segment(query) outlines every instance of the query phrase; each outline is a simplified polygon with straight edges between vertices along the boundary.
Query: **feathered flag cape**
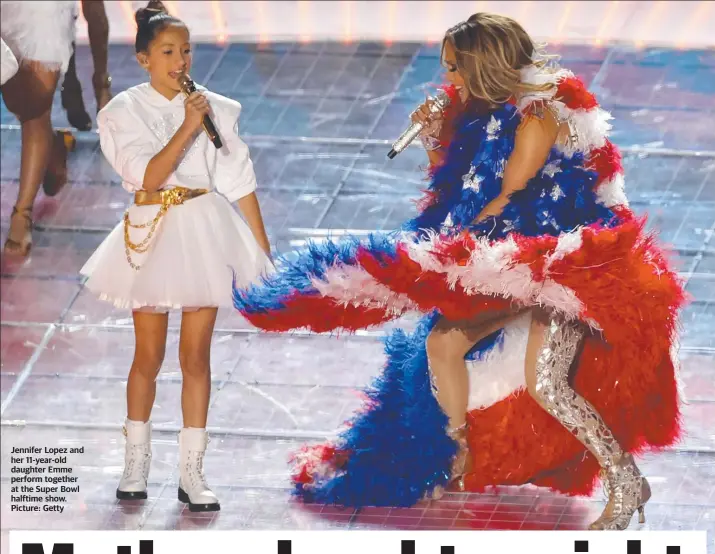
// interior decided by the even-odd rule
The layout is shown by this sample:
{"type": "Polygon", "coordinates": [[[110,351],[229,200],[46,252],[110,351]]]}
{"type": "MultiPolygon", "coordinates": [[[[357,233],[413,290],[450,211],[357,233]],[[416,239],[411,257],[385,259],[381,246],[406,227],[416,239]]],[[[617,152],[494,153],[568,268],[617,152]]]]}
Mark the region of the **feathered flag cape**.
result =
{"type": "MultiPolygon", "coordinates": [[[[610,117],[578,78],[566,70],[547,70],[530,67],[522,73],[525,82],[554,84],[551,91],[530,95],[486,113],[458,113],[444,163],[435,170],[417,216],[396,232],[375,234],[364,240],[349,238],[312,245],[280,261],[276,272],[249,290],[234,289],[234,306],[256,327],[273,332],[305,328],[317,332],[352,331],[378,325],[415,311],[425,314],[413,334],[397,330],[386,339],[386,365],[367,393],[367,402],[336,441],[305,449],[294,456],[296,493],[307,501],[352,506],[412,506],[437,485],[445,486],[456,445],[445,433],[447,419],[432,395],[425,349],[426,338],[438,318],[461,319],[512,304],[544,307],[591,327],[572,379],[575,390],[595,406],[625,451],[635,452],[672,446],[681,432],[675,352],[678,312],[685,300],[682,286],[656,242],[628,208],[619,151],[607,138],[610,117]],[[525,189],[514,194],[500,216],[472,225],[479,212],[500,193],[504,166],[514,146],[516,130],[523,117],[546,104],[569,123],[573,140],[566,146],[554,147],[544,167],[525,189]]],[[[591,494],[599,469],[596,459],[564,428],[537,404],[525,390],[524,356],[530,320],[528,312],[475,346],[466,357],[470,374],[469,443],[472,466],[465,483],[469,491],[481,491],[490,486],[533,484],[569,494],[591,494]]]]}

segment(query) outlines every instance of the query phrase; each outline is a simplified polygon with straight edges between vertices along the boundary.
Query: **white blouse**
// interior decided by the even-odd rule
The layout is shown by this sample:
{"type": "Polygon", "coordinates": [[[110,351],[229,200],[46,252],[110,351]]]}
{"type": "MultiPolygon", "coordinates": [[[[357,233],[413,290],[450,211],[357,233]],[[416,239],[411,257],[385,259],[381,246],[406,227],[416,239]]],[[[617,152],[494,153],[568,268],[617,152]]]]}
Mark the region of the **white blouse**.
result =
{"type": "MultiPolygon", "coordinates": [[[[184,121],[184,96],[180,94],[170,101],[159,93],[147,82],[120,93],[99,113],[97,120],[102,151],[110,164],[122,179],[122,186],[129,192],[142,190],[145,171],[150,160],[163,149],[184,121]]],[[[187,151],[175,170],[166,180],[164,188],[178,186],[195,189],[216,190],[232,203],[256,190],[256,179],[248,147],[238,136],[238,124],[241,107],[239,102],[211,92],[197,85],[198,89],[206,95],[211,109],[211,117],[224,144],[220,150],[216,149],[202,130],[187,151]]]]}

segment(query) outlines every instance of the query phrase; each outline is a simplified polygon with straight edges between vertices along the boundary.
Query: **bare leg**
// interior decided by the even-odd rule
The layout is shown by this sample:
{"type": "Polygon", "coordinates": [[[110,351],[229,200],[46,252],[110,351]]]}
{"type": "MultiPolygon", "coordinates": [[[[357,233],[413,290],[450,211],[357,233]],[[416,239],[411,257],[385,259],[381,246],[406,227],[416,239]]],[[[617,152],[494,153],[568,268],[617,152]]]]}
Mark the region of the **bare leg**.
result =
{"type": "Polygon", "coordinates": [[[3,86],[3,96],[8,109],[15,114],[21,123],[22,131],[21,164],[19,190],[5,248],[6,253],[27,255],[32,245],[31,229],[32,225],[31,215],[35,199],[45,175],[53,143],[53,135],[50,116],[53,95],[57,86],[59,75],[58,71],[49,70],[37,63],[22,63],[17,74],[3,86]]]}
{"type": "Polygon", "coordinates": [[[205,428],[206,424],[211,388],[210,349],[212,336],[217,314],[217,308],[203,308],[196,311],[184,312],[182,316],[179,356],[183,378],[182,395],[182,408],[184,423],[184,427],[205,428]]]}
{"type": "Polygon", "coordinates": [[[216,511],[220,509],[220,504],[215,494],[209,488],[204,475],[203,462],[208,440],[206,425],[211,390],[210,349],[212,336],[217,314],[217,308],[203,308],[196,311],[184,312],[182,316],[179,355],[183,378],[182,397],[183,427],[179,435],[180,453],[180,485],[178,495],[179,500],[188,504],[190,511],[216,511]]]}
{"type": "Polygon", "coordinates": [[[103,0],[82,0],[82,10],[88,26],[88,33],[93,60],[94,70],[93,82],[98,112],[112,99],[110,88],[111,80],[108,71],[108,47],[109,25],[103,0]]]}
{"type": "Polygon", "coordinates": [[[427,352],[431,375],[439,404],[449,419],[450,428],[456,429],[465,424],[469,387],[468,374],[464,358],[477,342],[502,328],[507,323],[522,312],[517,308],[501,312],[489,312],[481,314],[471,320],[450,321],[443,319],[437,323],[427,339],[427,352]]]}
{"type": "Polygon", "coordinates": [[[135,311],[133,315],[136,345],[135,352],[127,384],[127,407],[128,419],[140,422],[149,422],[156,394],[156,380],[164,359],[168,325],[168,314],[135,311]]]}
{"type": "Polygon", "coordinates": [[[602,516],[592,525],[591,529],[626,529],[636,509],[643,514],[643,506],[650,497],[650,487],[635,465],[631,456],[624,453],[608,427],[593,406],[571,388],[568,380],[570,371],[577,358],[586,331],[581,324],[567,321],[560,317],[551,315],[541,310],[533,310],[525,363],[527,389],[534,399],[590,451],[601,465],[609,495],[609,502],[602,516]]]}
{"type": "MultiPolygon", "coordinates": [[[[459,489],[465,488],[462,477],[468,470],[469,464],[468,447],[466,439],[466,414],[468,406],[469,384],[469,376],[464,358],[477,342],[502,328],[511,320],[518,316],[520,311],[517,307],[504,311],[483,313],[472,319],[457,321],[440,320],[435,326],[427,339],[427,354],[434,395],[449,420],[448,434],[457,442],[458,451],[453,461],[451,471],[451,481],[456,482],[459,489]]],[[[444,490],[439,487],[432,492],[433,499],[440,498],[444,490]]]]}
{"type": "Polygon", "coordinates": [[[150,418],[156,392],[156,379],[164,359],[169,314],[135,311],[133,315],[135,336],[135,352],[127,383],[127,416],[123,430],[125,438],[125,467],[116,492],[117,498],[121,500],[142,500],[147,498],[147,486],[152,456],[151,443],[151,427],[150,418]]]}

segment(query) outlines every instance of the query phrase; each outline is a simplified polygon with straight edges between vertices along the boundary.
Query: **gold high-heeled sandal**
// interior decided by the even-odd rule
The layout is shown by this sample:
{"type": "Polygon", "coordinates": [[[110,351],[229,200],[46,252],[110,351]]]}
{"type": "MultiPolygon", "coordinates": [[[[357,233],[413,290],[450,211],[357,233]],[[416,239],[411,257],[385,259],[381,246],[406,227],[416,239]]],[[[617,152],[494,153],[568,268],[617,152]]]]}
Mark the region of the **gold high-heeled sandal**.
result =
{"type": "Polygon", "coordinates": [[[467,440],[467,433],[468,427],[466,423],[456,428],[448,430],[448,435],[457,443],[458,449],[453,459],[450,471],[450,478],[446,487],[439,486],[435,488],[430,496],[431,500],[438,500],[443,497],[446,490],[452,490],[456,492],[463,492],[465,488],[464,478],[469,469],[469,448],[467,440]]]}
{"type": "Polygon", "coordinates": [[[639,512],[639,524],[646,523],[644,506],[651,499],[651,491],[649,483],[643,476],[635,463],[631,454],[625,453],[609,467],[602,470],[602,476],[605,491],[608,497],[608,502],[601,516],[589,526],[589,530],[623,530],[627,528],[635,512],[639,512]]]}
{"type": "MultiPolygon", "coordinates": [[[[26,208],[18,211],[17,207],[13,207],[11,219],[17,216],[22,216],[25,220],[25,226],[23,238],[18,241],[8,237],[5,242],[4,247],[4,254],[19,255],[24,257],[28,255],[32,246],[32,231],[33,223],[31,215],[32,213],[32,208],[26,208]]],[[[12,232],[12,225],[8,233],[12,232]]]]}

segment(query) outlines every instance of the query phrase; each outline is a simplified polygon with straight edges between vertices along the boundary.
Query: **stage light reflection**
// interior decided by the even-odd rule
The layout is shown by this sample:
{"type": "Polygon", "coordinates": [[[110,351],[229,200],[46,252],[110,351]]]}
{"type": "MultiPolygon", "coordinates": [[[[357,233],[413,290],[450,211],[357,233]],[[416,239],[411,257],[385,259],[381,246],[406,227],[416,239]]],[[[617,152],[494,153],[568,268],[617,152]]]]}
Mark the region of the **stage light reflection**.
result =
{"type": "Polygon", "coordinates": [[[303,0],[298,1],[300,33],[300,42],[307,43],[311,41],[311,34],[310,32],[312,28],[310,23],[310,2],[303,0]]]}
{"type": "Polygon", "coordinates": [[[120,3],[123,12],[131,33],[136,33],[136,28],[135,13],[132,6],[132,2],[127,0],[122,0],[120,3]]]}
{"type": "Polygon", "coordinates": [[[614,16],[617,12],[620,2],[616,0],[610,2],[599,28],[594,43],[597,46],[603,46],[604,41],[611,38],[610,26],[614,16]]]}
{"type": "Polygon", "coordinates": [[[343,42],[347,44],[351,43],[353,39],[352,34],[353,1],[346,1],[342,2],[343,12],[343,42]]]}
{"type": "Polygon", "coordinates": [[[564,10],[555,33],[555,36],[551,43],[557,44],[561,44],[564,40],[564,32],[566,28],[571,17],[574,2],[570,1],[565,3],[564,10]]]}
{"type": "Polygon", "coordinates": [[[649,29],[652,28],[659,19],[665,5],[665,1],[660,0],[655,2],[649,12],[643,24],[635,36],[634,46],[639,49],[644,47],[646,41],[646,37],[649,29]]]}

